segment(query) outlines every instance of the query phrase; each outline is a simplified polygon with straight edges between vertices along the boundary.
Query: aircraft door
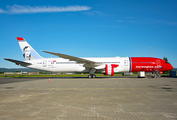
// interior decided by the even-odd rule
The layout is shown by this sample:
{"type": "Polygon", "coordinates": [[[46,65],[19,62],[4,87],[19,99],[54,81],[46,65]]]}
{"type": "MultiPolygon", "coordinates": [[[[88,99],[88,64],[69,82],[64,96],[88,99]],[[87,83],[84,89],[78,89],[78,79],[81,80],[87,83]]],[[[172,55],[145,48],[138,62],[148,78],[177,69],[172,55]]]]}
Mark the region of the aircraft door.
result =
{"type": "Polygon", "coordinates": [[[121,58],[120,61],[120,66],[117,70],[120,72],[121,72],[124,71],[122,72],[131,71],[129,70],[130,68],[129,58],[127,57],[125,58],[121,58]]]}
{"type": "Polygon", "coordinates": [[[156,60],[156,64],[157,66],[161,66],[161,64],[160,60],[156,60]]]}
{"type": "Polygon", "coordinates": [[[43,67],[46,67],[47,65],[47,61],[43,61],[43,67]]]}
{"type": "Polygon", "coordinates": [[[124,60],[124,65],[127,66],[128,66],[128,60],[124,60]]]}
{"type": "Polygon", "coordinates": [[[156,60],[157,69],[161,67],[161,61],[160,60],[156,60]]]}

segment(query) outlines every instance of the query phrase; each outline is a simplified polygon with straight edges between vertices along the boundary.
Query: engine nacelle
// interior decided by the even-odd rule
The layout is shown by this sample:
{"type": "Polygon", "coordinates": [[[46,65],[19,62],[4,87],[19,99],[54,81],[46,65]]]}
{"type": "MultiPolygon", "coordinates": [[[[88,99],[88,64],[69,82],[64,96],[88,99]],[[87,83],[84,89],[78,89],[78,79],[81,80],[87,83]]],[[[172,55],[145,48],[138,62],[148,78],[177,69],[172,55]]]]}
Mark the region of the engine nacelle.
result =
{"type": "Polygon", "coordinates": [[[114,74],[114,68],[120,66],[116,64],[106,64],[105,67],[105,73],[106,75],[110,75],[113,76],[114,74]]]}

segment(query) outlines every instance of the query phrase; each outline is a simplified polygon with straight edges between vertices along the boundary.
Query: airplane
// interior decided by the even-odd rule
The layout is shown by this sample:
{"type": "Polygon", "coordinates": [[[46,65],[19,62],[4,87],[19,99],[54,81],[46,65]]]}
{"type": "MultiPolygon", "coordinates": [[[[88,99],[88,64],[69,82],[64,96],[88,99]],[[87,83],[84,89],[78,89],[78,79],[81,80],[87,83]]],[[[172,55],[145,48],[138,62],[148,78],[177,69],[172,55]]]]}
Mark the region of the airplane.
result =
{"type": "Polygon", "coordinates": [[[25,39],[21,37],[17,37],[18,42],[22,52],[25,61],[21,61],[17,60],[4,58],[4,60],[6,60],[14,63],[18,65],[26,67],[43,71],[56,72],[56,73],[61,72],[71,73],[75,72],[86,73],[90,73],[87,78],[94,78],[96,77],[95,73],[102,73],[106,75],[110,75],[113,76],[115,72],[116,73],[121,72],[147,72],[158,73],[158,75],[164,71],[168,71],[173,69],[173,67],[171,64],[164,60],[159,58],[149,57],[106,57],[98,58],[100,57],[94,58],[86,58],[76,57],[64,54],[46,51],[42,51],[57,56],[61,58],[44,58],[39,55],[28,43],[25,39]]]}

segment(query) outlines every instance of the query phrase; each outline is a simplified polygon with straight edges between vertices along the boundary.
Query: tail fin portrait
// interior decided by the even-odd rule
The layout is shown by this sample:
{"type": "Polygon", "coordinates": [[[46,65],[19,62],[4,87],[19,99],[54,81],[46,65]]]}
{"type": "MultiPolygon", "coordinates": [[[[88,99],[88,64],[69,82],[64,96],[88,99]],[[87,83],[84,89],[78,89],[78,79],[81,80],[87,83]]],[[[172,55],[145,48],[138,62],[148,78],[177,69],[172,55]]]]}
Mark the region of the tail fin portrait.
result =
{"type": "Polygon", "coordinates": [[[25,39],[21,37],[17,37],[18,42],[20,46],[23,56],[26,62],[28,60],[38,59],[42,59],[42,57],[29,45],[27,41],[25,41],[25,39]]]}

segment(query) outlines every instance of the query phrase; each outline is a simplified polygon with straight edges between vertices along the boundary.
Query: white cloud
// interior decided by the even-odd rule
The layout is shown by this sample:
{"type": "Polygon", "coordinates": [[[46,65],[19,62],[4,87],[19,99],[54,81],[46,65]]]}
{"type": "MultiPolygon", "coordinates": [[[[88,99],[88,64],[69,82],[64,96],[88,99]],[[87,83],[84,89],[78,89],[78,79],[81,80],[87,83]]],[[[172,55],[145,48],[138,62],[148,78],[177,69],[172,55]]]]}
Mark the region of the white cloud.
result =
{"type": "Polygon", "coordinates": [[[126,17],[124,18],[130,19],[134,19],[134,17],[126,17]]]}
{"type": "Polygon", "coordinates": [[[108,16],[108,15],[103,13],[99,11],[92,11],[90,12],[83,12],[84,14],[89,15],[97,16],[98,15],[102,17],[108,16]]]}
{"type": "Polygon", "coordinates": [[[0,8],[0,13],[6,13],[6,11],[5,11],[1,9],[0,8]]]}
{"type": "MultiPolygon", "coordinates": [[[[35,13],[50,12],[69,12],[82,11],[91,9],[90,7],[84,6],[78,6],[80,5],[72,6],[63,7],[53,6],[36,6],[32,7],[27,5],[26,6],[16,5],[16,4],[12,6],[6,6],[7,10],[8,11],[4,11],[11,14],[20,14],[35,13]]],[[[5,10],[0,9],[1,12],[1,10],[3,11],[5,10]]]]}
{"type": "Polygon", "coordinates": [[[122,22],[122,20],[117,20],[117,22],[122,22]]]}
{"type": "Polygon", "coordinates": [[[115,20],[118,22],[122,22],[123,20],[124,23],[128,23],[143,24],[166,24],[173,25],[177,25],[177,21],[173,21],[159,20],[152,19],[146,18],[142,19],[144,18],[129,17],[124,17],[124,19],[122,20],[115,20]]]}
{"type": "Polygon", "coordinates": [[[177,25],[177,22],[170,22],[167,24],[173,25],[177,25]]]}

